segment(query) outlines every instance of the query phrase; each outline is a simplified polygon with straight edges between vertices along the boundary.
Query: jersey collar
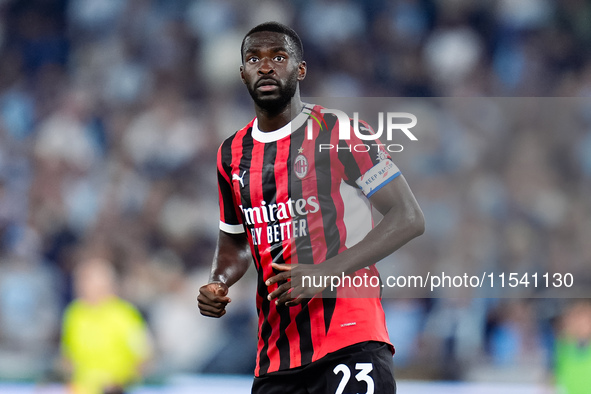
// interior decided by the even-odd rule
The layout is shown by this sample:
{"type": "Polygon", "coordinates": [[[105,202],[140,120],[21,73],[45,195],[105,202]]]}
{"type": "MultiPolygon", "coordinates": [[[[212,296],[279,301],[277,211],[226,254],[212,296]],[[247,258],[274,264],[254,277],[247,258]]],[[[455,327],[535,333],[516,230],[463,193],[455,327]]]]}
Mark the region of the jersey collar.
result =
{"type": "Polygon", "coordinates": [[[313,104],[305,104],[302,110],[294,119],[284,126],[274,131],[264,132],[258,128],[258,118],[255,118],[252,127],[252,138],[259,142],[264,143],[276,142],[289,135],[294,131],[300,128],[306,121],[313,107],[313,104]]]}

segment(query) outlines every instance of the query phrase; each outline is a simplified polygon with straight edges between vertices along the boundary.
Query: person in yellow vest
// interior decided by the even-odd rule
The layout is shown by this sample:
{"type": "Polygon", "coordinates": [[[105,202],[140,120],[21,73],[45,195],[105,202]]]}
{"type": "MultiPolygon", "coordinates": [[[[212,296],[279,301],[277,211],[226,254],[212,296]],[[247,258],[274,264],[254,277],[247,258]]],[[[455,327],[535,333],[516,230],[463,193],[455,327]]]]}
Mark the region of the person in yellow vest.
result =
{"type": "Polygon", "coordinates": [[[151,342],[146,325],[139,311],[131,304],[116,296],[115,288],[116,276],[113,266],[106,260],[90,259],[77,266],[74,273],[75,290],[77,298],[68,305],[64,313],[62,328],[62,339],[61,343],[62,353],[71,366],[71,387],[74,394],[122,393],[126,387],[140,379],[142,366],[150,357],[152,350],[151,342]]]}

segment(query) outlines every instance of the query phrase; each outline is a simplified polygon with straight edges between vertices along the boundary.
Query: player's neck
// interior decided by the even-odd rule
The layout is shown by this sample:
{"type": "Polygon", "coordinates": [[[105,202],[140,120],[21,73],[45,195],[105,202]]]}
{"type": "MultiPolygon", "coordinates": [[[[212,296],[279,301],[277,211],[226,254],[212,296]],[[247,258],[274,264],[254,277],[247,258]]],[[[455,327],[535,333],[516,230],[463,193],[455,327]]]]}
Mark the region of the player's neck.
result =
{"type": "Polygon", "coordinates": [[[275,131],[286,125],[302,111],[303,104],[298,93],[291,99],[290,103],[280,110],[272,113],[255,105],[255,110],[258,121],[258,127],[260,131],[265,132],[275,131]]]}

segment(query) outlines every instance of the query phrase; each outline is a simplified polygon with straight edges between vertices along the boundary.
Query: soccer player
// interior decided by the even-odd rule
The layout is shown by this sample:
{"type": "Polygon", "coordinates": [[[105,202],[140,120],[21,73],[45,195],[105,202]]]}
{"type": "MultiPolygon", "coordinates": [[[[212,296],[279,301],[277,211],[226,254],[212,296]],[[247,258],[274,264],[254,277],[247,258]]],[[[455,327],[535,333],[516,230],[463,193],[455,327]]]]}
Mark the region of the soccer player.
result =
{"type": "Polygon", "coordinates": [[[198,302],[202,315],[214,317],[223,317],[229,302],[228,289],[242,277],[253,258],[258,275],[256,302],[259,320],[257,353],[253,393],[394,393],[396,389],[393,371],[392,353],[378,288],[342,286],[333,291],[326,285],[309,285],[303,277],[378,277],[375,263],[425,231],[423,215],[409,187],[383,146],[374,142],[369,151],[359,152],[351,147],[362,142],[353,132],[349,140],[339,139],[337,116],[322,112],[322,107],[304,103],[300,99],[299,82],[305,78],[307,70],[300,38],[291,28],[275,22],[269,22],[253,27],[242,41],[240,76],[254,102],[256,118],[221,144],[217,159],[220,211],[220,232],[209,283],[201,287],[198,302]],[[374,228],[371,213],[372,204],[385,216],[374,228]],[[321,144],[336,147],[340,149],[320,149],[321,144]]]}

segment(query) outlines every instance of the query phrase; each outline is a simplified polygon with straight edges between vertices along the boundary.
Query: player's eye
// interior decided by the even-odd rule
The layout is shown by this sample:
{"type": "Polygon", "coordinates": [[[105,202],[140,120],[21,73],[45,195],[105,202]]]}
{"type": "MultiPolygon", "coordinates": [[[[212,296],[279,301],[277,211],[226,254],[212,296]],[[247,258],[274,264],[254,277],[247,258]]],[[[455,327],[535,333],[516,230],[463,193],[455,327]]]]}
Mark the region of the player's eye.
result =
{"type": "Polygon", "coordinates": [[[259,60],[259,58],[254,56],[252,56],[247,59],[247,62],[252,64],[258,62],[259,60]]]}
{"type": "Polygon", "coordinates": [[[281,55],[278,55],[273,58],[274,61],[280,62],[285,60],[285,56],[281,55]]]}

